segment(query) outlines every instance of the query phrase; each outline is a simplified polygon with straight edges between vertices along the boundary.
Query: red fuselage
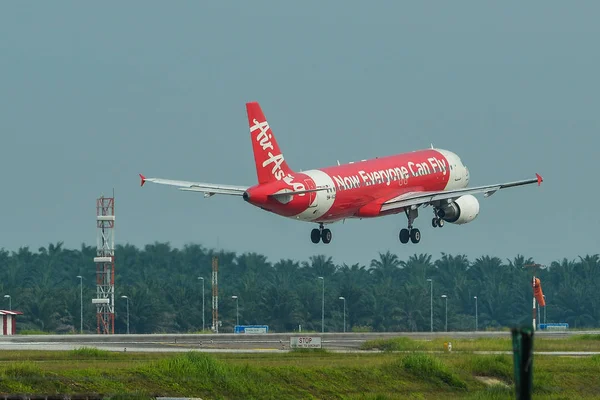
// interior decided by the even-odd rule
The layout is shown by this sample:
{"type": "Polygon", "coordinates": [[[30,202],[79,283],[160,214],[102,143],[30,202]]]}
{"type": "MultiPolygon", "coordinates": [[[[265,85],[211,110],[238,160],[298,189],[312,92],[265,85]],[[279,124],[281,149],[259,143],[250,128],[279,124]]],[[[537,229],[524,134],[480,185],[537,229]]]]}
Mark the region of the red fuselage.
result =
{"type": "Polygon", "coordinates": [[[371,218],[404,211],[396,208],[389,212],[381,212],[381,204],[390,199],[409,192],[437,191],[465,187],[469,179],[468,171],[457,155],[446,150],[436,149],[427,149],[418,151],[306,171],[301,173],[289,172],[281,179],[249,187],[244,197],[249,203],[276,214],[305,221],[329,223],[348,218],[371,218]],[[327,190],[290,196],[285,201],[268,196],[275,193],[283,191],[314,189],[323,187],[327,190]]]}

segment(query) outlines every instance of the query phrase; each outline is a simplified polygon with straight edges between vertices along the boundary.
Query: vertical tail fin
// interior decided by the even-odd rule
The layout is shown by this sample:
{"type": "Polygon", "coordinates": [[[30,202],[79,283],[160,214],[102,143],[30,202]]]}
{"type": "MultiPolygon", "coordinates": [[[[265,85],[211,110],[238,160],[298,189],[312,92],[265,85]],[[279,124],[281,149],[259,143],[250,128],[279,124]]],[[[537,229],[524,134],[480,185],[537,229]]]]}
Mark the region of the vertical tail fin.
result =
{"type": "Polygon", "coordinates": [[[248,102],[246,106],[256,169],[259,184],[267,183],[276,180],[280,180],[285,177],[288,173],[292,172],[286,162],[269,125],[258,102],[248,102]]]}

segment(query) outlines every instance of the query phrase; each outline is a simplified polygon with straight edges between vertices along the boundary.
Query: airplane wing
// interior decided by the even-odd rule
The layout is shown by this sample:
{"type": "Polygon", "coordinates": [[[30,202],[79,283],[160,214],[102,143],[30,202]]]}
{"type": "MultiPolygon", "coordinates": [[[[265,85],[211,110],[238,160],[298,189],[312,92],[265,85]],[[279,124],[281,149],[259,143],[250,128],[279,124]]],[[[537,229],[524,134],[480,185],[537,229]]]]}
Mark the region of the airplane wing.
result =
{"type": "Polygon", "coordinates": [[[240,186],[205,183],[197,182],[174,180],[158,178],[147,178],[141,174],[139,174],[141,181],[141,187],[147,182],[159,184],[174,186],[178,187],[181,191],[203,192],[205,197],[209,197],[215,194],[242,196],[248,187],[240,186]]]}
{"type": "Polygon", "coordinates": [[[453,200],[464,195],[471,194],[484,193],[484,197],[488,197],[492,195],[498,190],[513,187],[536,183],[540,185],[543,179],[540,175],[536,173],[536,178],[517,181],[506,183],[483,186],[443,191],[415,192],[410,192],[402,194],[384,202],[381,207],[381,211],[386,211],[400,208],[415,207],[422,205],[428,205],[441,200],[453,200]]]}

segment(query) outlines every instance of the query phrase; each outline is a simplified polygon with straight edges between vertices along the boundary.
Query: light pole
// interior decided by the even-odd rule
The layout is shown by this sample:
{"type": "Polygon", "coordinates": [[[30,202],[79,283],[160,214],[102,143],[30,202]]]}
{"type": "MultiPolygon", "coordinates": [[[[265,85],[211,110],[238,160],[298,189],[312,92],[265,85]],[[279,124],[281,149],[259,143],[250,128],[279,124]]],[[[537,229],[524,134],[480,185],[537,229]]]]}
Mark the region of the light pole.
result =
{"type": "Polygon", "coordinates": [[[477,296],[474,296],[475,302],[475,331],[479,330],[478,329],[478,318],[477,301],[477,296]]]}
{"type": "Polygon", "coordinates": [[[344,307],[343,310],[344,310],[343,315],[343,321],[344,319],[343,326],[343,331],[345,334],[346,330],[346,301],[345,297],[341,296],[338,298],[341,300],[343,300],[344,307]]]}
{"type": "Polygon", "coordinates": [[[448,331],[447,324],[447,295],[443,294],[445,295],[440,296],[445,299],[445,329],[446,333],[448,331]]]}
{"type": "Polygon", "coordinates": [[[128,296],[123,295],[123,296],[120,297],[123,298],[127,300],[127,334],[131,333],[130,332],[129,325],[129,305],[128,296]]]}
{"type": "Polygon", "coordinates": [[[11,296],[7,294],[8,295],[4,295],[4,297],[9,299],[9,311],[12,311],[11,296]]]}
{"type": "Polygon", "coordinates": [[[204,331],[205,327],[205,310],[204,312],[205,307],[205,303],[204,284],[204,278],[202,277],[198,277],[202,282],[202,331],[204,331]]]}
{"type": "Polygon", "coordinates": [[[321,325],[322,329],[322,333],[324,333],[324,277],[319,277],[317,278],[322,280],[322,321],[321,325]]]}
{"type": "Polygon", "coordinates": [[[82,281],[82,277],[83,276],[79,275],[76,277],[80,279],[80,334],[84,333],[83,332],[83,308],[82,281]]]}
{"type": "Polygon", "coordinates": [[[239,325],[239,313],[238,300],[238,296],[234,295],[231,297],[236,300],[236,325],[239,325]]]}
{"type": "Polygon", "coordinates": [[[433,331],[433,305],[432,300],[433,288],[432,290],[433,281],[432,279],[428,279],[426,280],[430,282],[430,328],[432,333],[433,331]]]}

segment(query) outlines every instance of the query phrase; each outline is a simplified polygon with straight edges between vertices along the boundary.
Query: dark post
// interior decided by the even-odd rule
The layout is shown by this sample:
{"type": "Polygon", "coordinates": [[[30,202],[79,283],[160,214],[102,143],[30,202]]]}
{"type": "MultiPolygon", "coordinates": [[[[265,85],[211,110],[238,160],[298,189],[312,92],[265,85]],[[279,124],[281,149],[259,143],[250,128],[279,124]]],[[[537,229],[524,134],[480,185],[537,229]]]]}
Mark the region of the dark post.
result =
{"type": "Polygon", "coordinates": [[[512,328],[512,339],[514,358],[514,370],[516,397],[517,400],[531,400],[533,373],[533,337],[534,333],[532,327],[525,327],[521,328],[512,328]]]}

